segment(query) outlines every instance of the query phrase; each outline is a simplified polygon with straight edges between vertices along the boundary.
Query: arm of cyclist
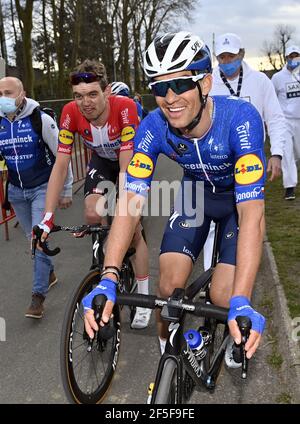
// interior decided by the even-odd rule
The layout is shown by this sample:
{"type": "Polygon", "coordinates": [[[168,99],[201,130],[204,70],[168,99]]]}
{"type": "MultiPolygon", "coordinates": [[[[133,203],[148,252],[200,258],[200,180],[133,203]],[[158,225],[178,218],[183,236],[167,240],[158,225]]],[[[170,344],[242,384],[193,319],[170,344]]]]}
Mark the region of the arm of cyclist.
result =
{"type": "Polygon", "coordinates": [[[237,206],[239,222],[239,230],[237,250],[237,259],[234,286],[229,310],[228,323],[231,335],[238,344],[241,342],[241,335],[235,320],[236,316],[241,315],[247,316],[251,319],[252,325],[249,338],[245,347],[247,353],[247,357],[250,359],[256,350],[260,342],[265,323],[264,317],[253,309],[250,303],[253,287],[260,263],[265,229],[264,204],[264,200],[252,200],[240,203],[237,206]]]}
{"type": "MultiPolygon", "coordinates": [[[[54,156],[57,157],[59,131],[57,126],[53,119],[47,114],[43,114],[42,117],[43,123],[42,128],[43,134],[43,138],[47,144],[54,156]]],[[[67,176],[62,190],[60,196],[58,203],[58,207],[65,209],[72,205],[72,193],[73,175],[72,168],[70,162],[68,170],[67,176]]]]}
{"type": "MultiPolygon", "coordinates": [[[[109,233],[104,264],[104,268],[112,266],[120,269],[124,257],[130,245],[136,227],[140,218],[139,210],[144,202],[144,197],[135,194],[135,193],[123,191],[117,203],[116,214],[109,233]]],[[[94,334],[94,330],[98,330],[94,315],[92,308],[92,301],[95,296],[99,294],[105,295],[108,300],[105,305],[100,323],[101,327],[108,322],[112,312],[116,297],[116,287],[117,279],[115,273],[107,273],[100,283],[88,296],[90,296],[86,303],[86,298],[82,299],[85,310],[85,328],[89,337],[93,338],[94,334]]]]}
{"type": "Polygon", "coordinates": [[[55,163],[52,170],[48,184],[46,197],[45,208],[45,213],[44,217],[39,226],[43,231],[41,241],[45,241],[47,238],[54,224],[54,213],[57,206],[59,202],[61,192],[62,192],[67,175],[70,160],[70,156],[58,152],[57,154],[55,163]]]}

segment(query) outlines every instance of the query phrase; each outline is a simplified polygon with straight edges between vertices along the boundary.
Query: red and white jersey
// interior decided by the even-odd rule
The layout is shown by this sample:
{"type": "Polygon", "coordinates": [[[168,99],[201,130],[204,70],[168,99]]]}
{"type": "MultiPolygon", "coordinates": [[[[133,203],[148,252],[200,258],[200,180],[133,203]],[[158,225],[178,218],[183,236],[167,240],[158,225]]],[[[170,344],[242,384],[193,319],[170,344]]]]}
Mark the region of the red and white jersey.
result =
{"type": "Polygon", "coordinates": [[[134,101],[126,97],[118,96],[109,96],[110,114],[107,123],[102,127],[97,127],[91,124],[81,113],[75,101],[73,101],[65,105],[62,111],[60,122],[60,126],[58,152],[68,154],[72,154],[72,146],[77,132],[87,147],[91,149],[99,156],[114,161],[118,160],[120,151],[129,150],[133,150],[134,144],[133,142],[139,121],[137,113],[137,109],[134,101]]]}

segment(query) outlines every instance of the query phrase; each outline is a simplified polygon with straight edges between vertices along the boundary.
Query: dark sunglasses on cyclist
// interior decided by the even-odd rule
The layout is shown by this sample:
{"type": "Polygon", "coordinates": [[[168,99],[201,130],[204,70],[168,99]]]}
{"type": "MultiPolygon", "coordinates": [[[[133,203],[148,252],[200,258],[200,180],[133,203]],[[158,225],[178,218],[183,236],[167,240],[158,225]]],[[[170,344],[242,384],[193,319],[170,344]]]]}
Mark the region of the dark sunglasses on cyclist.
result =
{"type": "Polygon", "coordinates": [[[77,85],[82,82],[86,83],[90,83],[98,81],[101,79],[101,75],[98,75],[94,73],[88,72],[84,72],[82,73],[75,73],[70,76],[70,83],[73,85],[77,85]]]}
{"type": "Polygon", "coordinates": [[[183,77],[166,80],[156,81],[149,84],[148,86],[153,92],[154,96],[165,97],[170,87],[174,93],[178,95],[182,94],[187,91],[194,89],[197,85],[197,81],[203,78],[206,74],[200,74],[195,76],[183,76],[183,77]]]}

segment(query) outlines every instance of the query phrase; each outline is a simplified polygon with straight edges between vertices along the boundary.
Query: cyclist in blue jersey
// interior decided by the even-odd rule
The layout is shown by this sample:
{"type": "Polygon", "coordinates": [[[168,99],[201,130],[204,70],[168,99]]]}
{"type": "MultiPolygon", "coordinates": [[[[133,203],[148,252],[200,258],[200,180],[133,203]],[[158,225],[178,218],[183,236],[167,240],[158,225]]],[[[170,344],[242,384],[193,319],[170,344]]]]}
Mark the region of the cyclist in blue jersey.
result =
{"type": "MultiPolygon", "coordinates": [[[[198,37],[187,32],[179,32],[158,37],[150,44],[144,56],[144,69],[159,108],[150,113],[141,123],[135,141],[135,154],[127,169],[125,191],[119,200],[118,209],[109,237],[105,260],[105,271],[100,283],[84,300],[86,330],[91,338],[97,328],[92,308],[92,300],[96,294],[103,294],[108,298],[100,325],[108,322],[116,296],[116,284],[123,257],[129,245],[139,216],[135,216],[129,208],[134,197],[142,203],[149,190],[158,154],[163,153],[177,162],[184,170],[181,192],[166,228],[162,241],[160,257],[160,277],[158,295],[168,298],[176,287],[184,287],[191,273],[193,265],[204,245],[211,221],[219,222],[219,260],[213,277],[210,295],[214,304],[229,307],[228,323],[232,338],[238,343],[242,339],[235,319],[236,315],[248,315],[252,322],[252,330],[246,346],[248,358],[252,357],[259,344],[266,320],[251,306],[251,296],[261,257],[265,226],[264,217],[264,195],[265,163],[262,121],[258,112],[250,103],[233,97],[218,96],[210,97],[209,93],[212,85],[210,50],[198,37]],[[202,182],[204,188],[203,219],[192,219],[186,212],[196,207],[197,182],[202,182]]],[[[167,325],[158,317],[158,327],[162,351],[167,335],[167,325]]],[[[227,350],[226,362],[231,368],[242,365],[232,360],[232,341],[227,350]]]]}

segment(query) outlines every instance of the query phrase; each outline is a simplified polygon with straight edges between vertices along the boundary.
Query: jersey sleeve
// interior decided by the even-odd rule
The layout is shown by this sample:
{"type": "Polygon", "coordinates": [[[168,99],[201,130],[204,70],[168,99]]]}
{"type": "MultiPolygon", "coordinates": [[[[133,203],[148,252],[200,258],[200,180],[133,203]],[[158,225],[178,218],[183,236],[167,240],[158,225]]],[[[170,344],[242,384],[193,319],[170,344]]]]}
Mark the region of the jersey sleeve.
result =
{"type": "Polygon", "coordinates": [[[64,106],[62,112],[60,120],[60,128],[58,138],[58,152],[66,154],[71,155],[72,151],[72,147],[74,142],[75,136],[77,129],[76,118],[75,113],[74,102],[70,102],[64,106]]]}
{"type": "Polygon", "coordinates": [[[232,120],[231,135],[231,147],[234,153],[234,157],[235,165],[234,169],[235,189],[235,195],[236,203],[239,203],[250,200],[264,199],[264,189],[266,169],[266,163],[264,151],[264,133],[262,120],[258,112],[254,106],[249,103],[244,102],[237,110],[236,117],[232,120]]]}
{"type": "Polygon", "coordinates": [[[119,121],[121,130],[121,137],[120,142],[121,140],[120,152],[129,150],[133,151],[134,147],[134,140],[138,126],[139,120],[135,103],[133,100],[126,97],[119,97],[120,101],[119,117],[119,121]]]}
{"type": "Polygon", "coordinates": [[[155,119],[155,113],[150,113],[141,123],[138,129],[134,142],[134,154],[127,168],[125,183],[125,190],[133,192],[140,195],[147,196],[150,187],[154,172],[158,156],[160,152],[159,146],[162,145],[162,135],[159,130],[159,126],[155,119]]]}

